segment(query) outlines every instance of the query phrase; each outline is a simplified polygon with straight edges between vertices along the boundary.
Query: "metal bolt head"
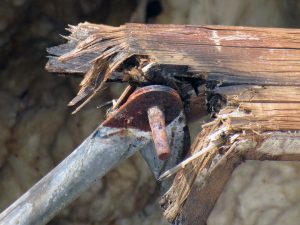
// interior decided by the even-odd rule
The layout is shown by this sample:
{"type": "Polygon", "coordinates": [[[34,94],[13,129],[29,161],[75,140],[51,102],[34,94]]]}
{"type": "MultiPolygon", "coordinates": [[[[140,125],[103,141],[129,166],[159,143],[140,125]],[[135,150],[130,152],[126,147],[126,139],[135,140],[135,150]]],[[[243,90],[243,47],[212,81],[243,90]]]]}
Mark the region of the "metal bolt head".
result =
{"type": "Polygon", "coordinates": [[[170,149],[166,130],[166,126],[176,118],[180,113],[183,106],[179,94],[173,89],[169,87],[160,85],[154,85],[141,88],[135,91],[121,107],[102,123],[104,126],[115,127],[133,128],[145,131],[151,131],[153,140],[159,159],[164,160],[168,158],[170,154],[170,149]]]}
{"type": "Polygon", "coordinates": [[[147,110],[153,106],[159,107],[163,112],[165,116],[165,120],[166,126],[174,120],[180,113],[183,107],[181,99],[178,93],[173,89],[169,87],[161,85],[152,85],[137,89],[134,93],[132,93],[126,102],[118,109],[109,116],[102,124],[106,126],[113,127],[136,128],[145,131],[150,131],[151,129],[148,120],[148,115],[147,110]]]}

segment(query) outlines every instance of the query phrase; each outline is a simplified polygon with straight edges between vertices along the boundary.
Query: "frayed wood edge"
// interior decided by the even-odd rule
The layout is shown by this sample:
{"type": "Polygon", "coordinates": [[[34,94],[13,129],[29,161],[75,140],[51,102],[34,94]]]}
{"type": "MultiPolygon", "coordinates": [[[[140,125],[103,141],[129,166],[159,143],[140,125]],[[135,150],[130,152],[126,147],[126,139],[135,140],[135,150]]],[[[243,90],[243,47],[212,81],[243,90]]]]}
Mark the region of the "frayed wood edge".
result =
{"type": "Polygon", "coordinates": [[[163,197],[167,202],[161,204],[163,205],[166,204],[167,208],[165,209],[164,214],[168,221],[173,221],[176,217],[180,211],[183,205],[191,190],[193,184],[198,173],[208,168],[211,163],[214,156],[218,153],[220,148],[225,144],[226,140],[223,135],[229,135],[228,130],[221,121],[222,120],[218,120],[211,124],[211,126],[206,126],[201,132],[196,139],[191,148],[193,151],[192,156],[188,157],[184,163],[183,167],[176,168],[176,170],[181,169],[177,174],[175,178],[172,186],[170,189],[163,197]],[[200,150],[204,150],[203,152],[200,150]],[[173,199],[170,201],[168,200],[173,199]]]}
{"type": "Polygon", "coordinates": [[[86,64],[89,65],[83,79],[80,84],[80,89],[75,97],[69,102],[69,106],[79,105],[72,114],[77,112],[93,98],[103,87],[105,83],[120,65],[127,59],[133,55],[128,52],[127,36],[123,26],[117,27],[113,27],[102,25],[93,24],[85,22],[74,26],[69,25],[67,29],[70,33],[70,36],[64,36],[68,43],[47,49],[49,54],[50,54],[49,61],[46,67],[48,70],[55,71],[60,71],[62,65],[66,66],[69,64],[70,69],[78,64],[78,66],[86,64]]]}
{"type": "Polygon", "coordinates": [[[186,159],[176,176],[171,187],[162,198],[161,204],[164,209],[164,215],[168,221],[173,222],[183,217],[184,224],[193,224],[196,220],[198,224],[206,224],[207,219],[226,183],[230,178],[232,171],[241,163],[246,160],[262,160],[293,161],[300,161],[300,131],[264,131],[258,132],[255,130],[234,130],[230,125],[230,119],[232,115],[239,116],[243,116],[245,113],[238,108],[225,116],[224,114],[214,121],[204,126],[202,131],[196,139],[191,148],[191,156],[186,159]],[[285,141],[284,137],[290,138],[285,141]]]}

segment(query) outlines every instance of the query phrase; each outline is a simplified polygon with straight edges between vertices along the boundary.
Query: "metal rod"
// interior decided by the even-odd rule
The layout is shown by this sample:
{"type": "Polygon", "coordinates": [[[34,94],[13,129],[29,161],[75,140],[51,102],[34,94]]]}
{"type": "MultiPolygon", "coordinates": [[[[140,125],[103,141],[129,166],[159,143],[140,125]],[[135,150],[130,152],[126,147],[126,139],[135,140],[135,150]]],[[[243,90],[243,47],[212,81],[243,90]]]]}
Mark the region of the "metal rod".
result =
{"type": "Polygon", "coordinates": [[[41,225],[45,224],[55,216],[64,207],[80,195],[84,191],[95,183],[110,170],[123,160],[127,158],[150,142],[151,138],[149,132],[143,132],[138,130],[132,129],[112,128],[101,126],[90,136],[74,151],[63,161],[17,200],[13,204],[0,214],[0,225],[41,225]]]}
{"type": "Polygon", "coordinates": [[[166,132],[165,118],[164,114],[160,108],[156,106],[151,107],[147,110],[150,127],[152,132],[152,136],[153,140],[156,150],[158,156],[160,160],[165,160],[170,156],[171,152],[170,147],[168,141],[167,130],[166,132]]]}
{"type": "MultiPolygon", "coordinates": [[[[163,172],[172,168],[180,162],[184,156],[185,152],[189,146],[189,132],[186,130],[187,128],[185,116],[182,110],[178,117],[173,120],[166,128],[170,145],[172,152],[170,156],[167,160],[160,160],[157,155],[156,150],[152,141],[140,151],[143,157],[149,166],[155,177],[157,180],[163,172]]],[[[168,190],[172,183],[173,179],[168,179],[160,182],[159,181],[160,193],[163,194],[168,190]]]]}

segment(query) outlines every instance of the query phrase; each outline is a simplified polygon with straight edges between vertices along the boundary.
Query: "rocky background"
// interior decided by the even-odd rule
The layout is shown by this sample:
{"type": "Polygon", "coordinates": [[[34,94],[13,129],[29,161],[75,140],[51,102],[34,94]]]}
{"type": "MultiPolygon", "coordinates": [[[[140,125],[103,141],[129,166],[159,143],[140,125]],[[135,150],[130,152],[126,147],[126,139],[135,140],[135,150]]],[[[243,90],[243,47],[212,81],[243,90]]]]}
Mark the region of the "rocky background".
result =
{"type": "MultiPolygon", "coordinates": [[[[85,21],[115,25],[119,25],[128,22],[206,24],[244,25],[259,26],[300,27],[300,1],[293,0],[136,0],[1,0],[0,5],[0,176],[0,212],[70,153],[101,121],[105,112],[95,107],[120,93],[120,85],[114,85],[73,117],[71,110],[66,106],[68,102],[76,93],[80,79],[72,77],[63,77],[47,73],[44,68],[46,61],[46,48],[64,42],[57,34],[66,34],[64,29],[67,25],[85,21]]],[[[300,163],[247,162],[236,170],[208,221],[209,225],[299,224],[300,214],[300,163]]],[[[93,225],[98,224],[125,225],[168,224],[162,217],[157,201],[158,192],[155,181],[140,156],[136,155],[111,172],[60,214],[49,224],[64,225],[93,225]]]]}

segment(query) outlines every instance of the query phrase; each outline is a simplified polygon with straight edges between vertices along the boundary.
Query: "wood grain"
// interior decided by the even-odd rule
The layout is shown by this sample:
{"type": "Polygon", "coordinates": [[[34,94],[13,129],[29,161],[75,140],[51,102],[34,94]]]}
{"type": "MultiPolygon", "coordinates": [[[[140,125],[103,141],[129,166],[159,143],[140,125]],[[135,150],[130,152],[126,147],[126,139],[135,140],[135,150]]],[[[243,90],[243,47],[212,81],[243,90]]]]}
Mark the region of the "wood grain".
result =
{"type": "Polygon", "coordinates": [[[259,131],[274,130],[299,130],[300,124],[300,86],[264,86],[242,85],[233,85],[231,86],[217,88],[216,93],[220,95],[227,100],[227,105],[224,109],[220,111],[219,115],[225,118],[231,129],[240,130],[250,129],[259,131]]]}
{"type": "Polygon", "coordinates": [[[70,26],[69,30],[71,34],[66,38],[68,42],[59,46],[49,48],[49,61],[46,67],[50,72],[71,73],[85,73],[78,96],[70,103],[73,105],[84,99],[94,95],[116,71],[125,73],[133,67],[137,67],[138,75],[131,79],[137,79],[143,75],[142,67],[152,63],[163,65],[186,66],[188,71],[184,76],[192,77],[205,82],[213,82],[219,85],[234,84],[287,86],[300,86],[300,30],[290,29],[220,26],[165,25],[126,24],[119,27],[113,27],[88,23],[82,23],[76,26],[70,26]],[[137,60],[137,64],[128,64],[128,59],[133,57],[137,60]],[[144,60],[138,60],[144,56],[144,60]]]}
{"type": "MultiPolygon", "coordinates": [[[[198,171],[195,175],[195,181],[192,187],[186,184],[185,190],[189,190],[190,192],[181,210],[178,211],[173,218],[169,217],[170,221],[176,220],[177,224],[188,225],[206,225],[209,216],[225,186],[235,168],[247,160],[257,160],[296,161],[300,161],[300,137],[299,133],[289,134],[282,132],[274,132],[270,133],[265,133],[260,135],[259,138],[254,134],[249,134],[242,137],[242,141],[238,141],[223,153],[214,154],[212,163],[206,170],[198,171]]],[[[173,198],[176,199],[176,194],[169,196],[169,201],[172,202],[173,198]]],[[[175,184],[172,186],[174,193],[175,191],[180,191],[175,184]]],[[[187,173],[187,169],[186,171],[180,173],[187,173]]],[[[194,174],[194,171],[189,173],[194,174]]]]}

